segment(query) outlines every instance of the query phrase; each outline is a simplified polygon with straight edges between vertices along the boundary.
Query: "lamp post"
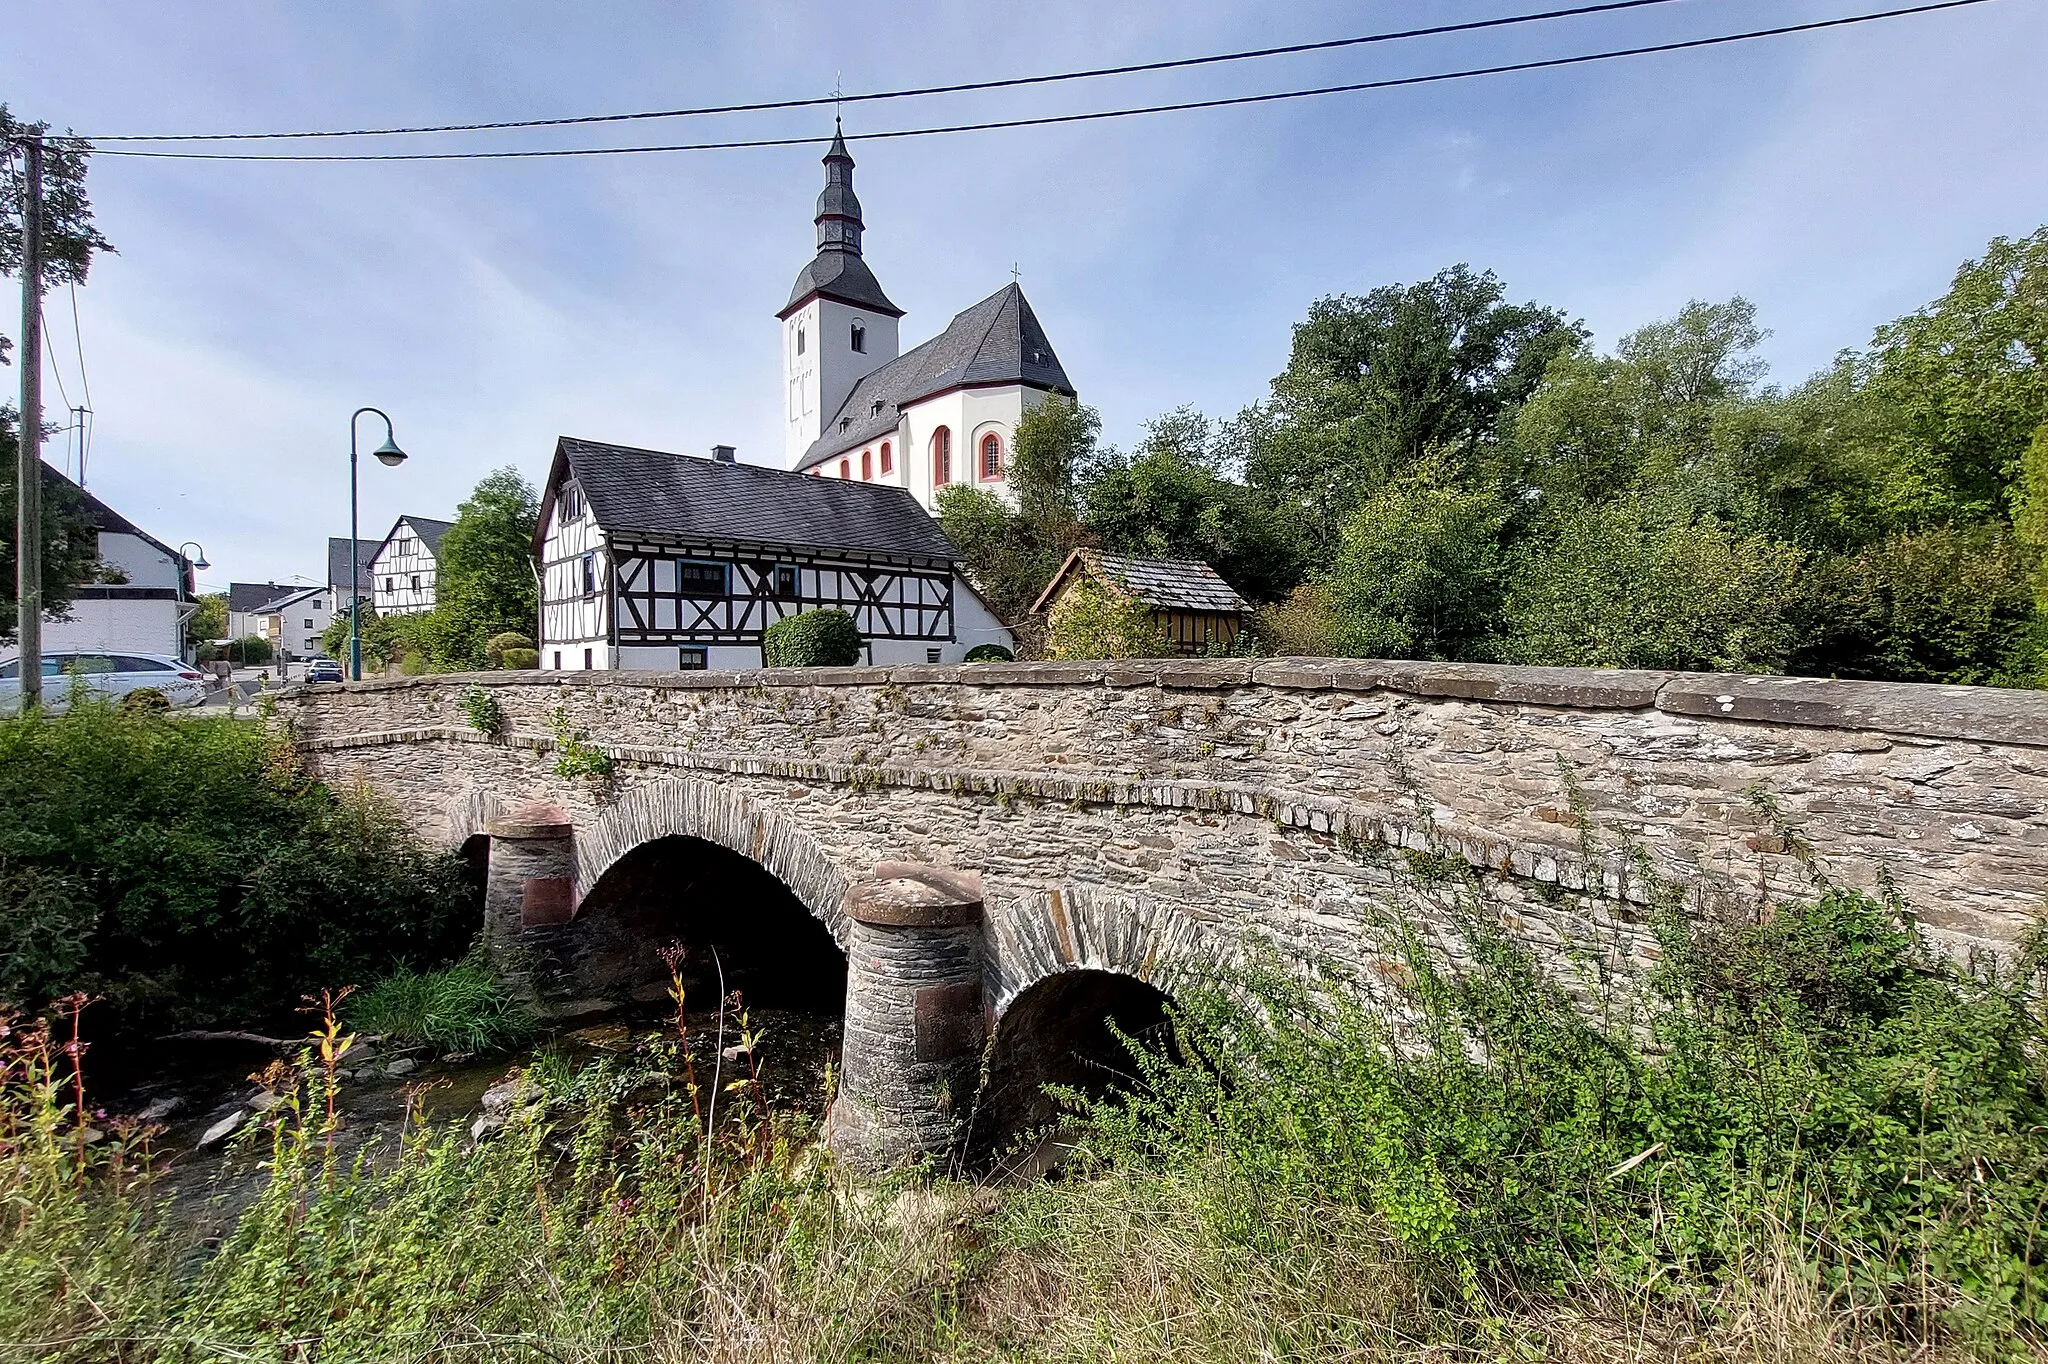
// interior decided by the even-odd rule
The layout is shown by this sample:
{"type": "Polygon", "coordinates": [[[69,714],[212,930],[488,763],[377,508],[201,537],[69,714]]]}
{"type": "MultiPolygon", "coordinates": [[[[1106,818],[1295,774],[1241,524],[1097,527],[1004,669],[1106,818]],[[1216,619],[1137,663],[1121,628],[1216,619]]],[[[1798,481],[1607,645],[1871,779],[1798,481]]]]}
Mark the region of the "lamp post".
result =
{"type": "Polygon", "coordinates": [[[408,457],[395,443],[391,419],[382,410],[364,406],[351,415],[350,486],[350,680],[361,681],[360,611],[362,603],[360,579],[358,521],[357,472],[358,459],[357,422],[361,415],[371,412],[385,421],[386,438],[373,452],[377,459],[387,466],[395,467],[408,457]]]}
{"type": "MultiPolygon", "coordinates": [[[[177,551],[178,555],[195,574],[192,581],[193,605],[179,616],[180,634],[182,638],[191,620],[199,611],[196,572],[210,568],[203,549],[196,541],[187,541],[180,544],[177,551]],[[187,558],[185,552],[188,548],[197,551],[196,557],[187,558]]],[[[177,656],[182,659],[186,656],[182,645],[177,656]]],[[[180,592],[184,587],[184,575],[181,571],[180,592]]],[[[192,655],[196,660],[196,652],[192,655]]]]}
{"type": "Polygon", "coordinates": [[[182,558],[185,548],[191,548],[198,551],[197,557],[187,560],[193,569],[201,571],[210,569],[210,565],[206,559],[204,549],[195,541],[185,541],[178,548],[178,552],[182,558]]]}

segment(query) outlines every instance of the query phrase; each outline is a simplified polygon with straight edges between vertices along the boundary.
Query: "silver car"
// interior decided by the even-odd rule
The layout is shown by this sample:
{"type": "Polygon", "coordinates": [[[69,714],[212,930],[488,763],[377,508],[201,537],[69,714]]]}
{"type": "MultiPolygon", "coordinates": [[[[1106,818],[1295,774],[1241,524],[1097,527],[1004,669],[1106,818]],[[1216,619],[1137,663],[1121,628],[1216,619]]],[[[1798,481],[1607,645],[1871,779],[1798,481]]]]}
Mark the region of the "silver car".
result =
{"type": "MultiPolygon", "coordinates": [[[[198,706],[206,696],[205,676],[192,666],[168,656],[79,650],[59,650],[41,655],[43,707],[55,713],[66,709],[74,692],[118,702],[132,693],[147,690],[160,694],[171,708],[198,706]]],[[[0,663],[0,715],[17,713],[20,706],[20,662],[18,657],[0,663]]]]}

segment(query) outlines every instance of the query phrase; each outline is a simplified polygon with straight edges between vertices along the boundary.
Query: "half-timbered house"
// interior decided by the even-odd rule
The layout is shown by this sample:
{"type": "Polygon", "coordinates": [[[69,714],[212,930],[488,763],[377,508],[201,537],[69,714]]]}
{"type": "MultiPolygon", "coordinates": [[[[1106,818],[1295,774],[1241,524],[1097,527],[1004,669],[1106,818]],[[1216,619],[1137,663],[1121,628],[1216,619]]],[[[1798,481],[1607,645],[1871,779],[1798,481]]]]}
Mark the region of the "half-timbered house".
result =
{"type": "Polygon", "coordinates": [[[366,575],[371,581],[373,606],[379,615],[409,614],[431,611],[435,608],[439,547],[452,522],[410,515],[400,517],[371,558],[366,575]]]}
{"type": "Polygon", "coordinates": [[[541,500],[534,550],[542,584],[540,666],[559,670],[748,668],[762,665],[761,635],[774,620],[803,611],[837,607],[853,615],[864,641],[865,663],[957,662],[979,643],[1013,647],[1012,635],[960,575],[956,549],[906,489],[835,480],[737,463],[730,447],[717,447],[710,459],[563,437],[559,440],[541,500]]]}

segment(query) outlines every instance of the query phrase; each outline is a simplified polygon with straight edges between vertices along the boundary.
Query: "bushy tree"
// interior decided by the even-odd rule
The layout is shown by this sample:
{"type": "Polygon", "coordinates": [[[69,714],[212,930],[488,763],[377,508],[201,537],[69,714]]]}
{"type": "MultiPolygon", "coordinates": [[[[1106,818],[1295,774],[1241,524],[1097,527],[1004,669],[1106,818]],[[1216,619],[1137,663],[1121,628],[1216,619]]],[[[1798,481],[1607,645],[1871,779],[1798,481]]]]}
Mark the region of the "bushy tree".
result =
{"type": "Polygon", "coordinates": [[[187,644],[205,644],[225,638],[229,623],[228,594],[219,592],[200,595],[197,599],[198,609],[186,620],[185,633],[187,644]]]}
{"type": "Polygon", "coordinates": [[[532,540],[538,513],[538,495],[516,470],[508,466],[488,474],[458,508],[456,520],[442,539],[437,556],[436,607],[419,626],[419,650],[436,669],[474,669],[488,666],[487,643],[498,634],[531,632],[538,616],[538,591],[532,564],[532,540]]]}
{"type": "MultiPolygon", "coordinates": [[[[94,580],[100,569],[98,538],[84,502],[75,486],[46,467],[41,499],[43,592],[45,616],[64,619],[79,587],[94,580]]],[[[16,515],[19,456],[17,411],[0,405],[0,516],[5,518],[0,527],[0,643],[12,642],[18,634],[16,515]]]]}
{"type": "Polygon", "coordinates": [[[1508,511],[1494,491],[1461,485],[1446,455],[1420,461],[1372,493],[1345,522],[1338,552],[1323,582],[1335,620],[1334,642],[1341,653],[1358,657],[1455,658],[1468,656],[1489,631],[1498,606],[1502,531],[1508,511]]]}
{"type": "Polygon", "coordinates": [[[1504,661],[1547,665],[1768,672],[1780,668],[1795,644],[1792,620],[1801,556],[1798,548],[1763,537],[1737,535],[1718,521],[1640,495],[1609,502],[1586,504],[1560,517],[1516,555],[1510,569],[1496,654],[1504,661]]]}
{"type": "Polygon", "coordinates": [[[1050,658],[1066,660],[1168,656],[1176,652],[1149,607],[1112,588],[1084,576],[1070,584],[1048,611],[1046,653],[1050,658]]]}

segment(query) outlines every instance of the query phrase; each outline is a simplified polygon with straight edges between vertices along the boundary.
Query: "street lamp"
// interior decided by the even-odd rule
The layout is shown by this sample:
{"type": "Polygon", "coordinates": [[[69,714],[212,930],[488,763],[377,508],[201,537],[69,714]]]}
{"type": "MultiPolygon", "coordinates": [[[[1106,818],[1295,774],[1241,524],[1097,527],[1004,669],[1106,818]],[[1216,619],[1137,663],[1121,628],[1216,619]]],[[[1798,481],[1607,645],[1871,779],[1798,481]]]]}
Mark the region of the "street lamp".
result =
{"type": "Polygon", "coordinates": [[[206,559],[204,549],[195,541],[182,542],[177,551],[183,558],[185,549],[189,547],[198,551],[198,557],[189,560],[192,568],[201,571],[209,570],[211,566],[206,559]]]}
{"type": "Polygon", "coordinates": [[[391,421],[387,414],[373,407],[362,407],[351,415],[350,486],[350,677],[352,681],[361,681],[360,613],[362,603],[360,579],[358,521],[357,473],[358,456],[357,423],[361,415],[372,412],[386,423],[386,438],[373,452],[380,463],[393,468],[406,459],[406,454],[396,445],[391,421]]]}

